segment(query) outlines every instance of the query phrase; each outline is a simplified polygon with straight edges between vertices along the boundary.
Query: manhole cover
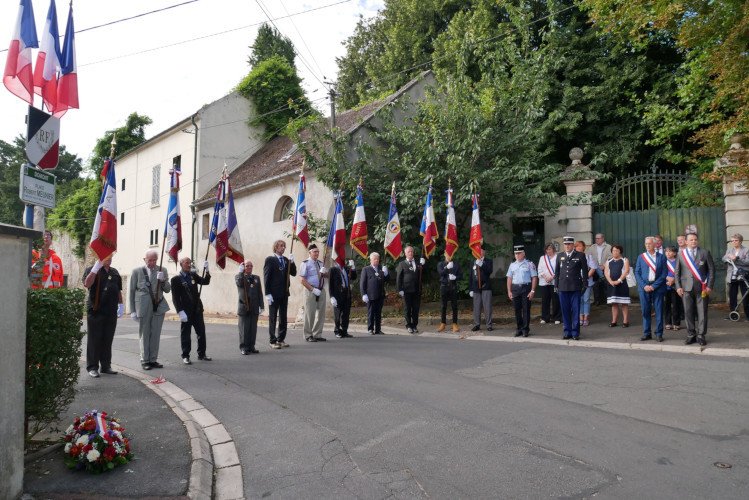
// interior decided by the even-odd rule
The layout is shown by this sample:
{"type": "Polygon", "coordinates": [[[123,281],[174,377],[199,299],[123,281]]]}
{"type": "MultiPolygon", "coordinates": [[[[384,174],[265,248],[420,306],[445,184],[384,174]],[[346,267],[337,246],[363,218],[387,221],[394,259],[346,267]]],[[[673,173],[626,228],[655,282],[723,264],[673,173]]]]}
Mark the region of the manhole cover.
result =
{"type": "Polygon", "coordinates": [[[723,468],[725,469],[732,468],[732,465],[727,463],[721,462],[715,462],[713,465],[718,468],[723,468]]]}

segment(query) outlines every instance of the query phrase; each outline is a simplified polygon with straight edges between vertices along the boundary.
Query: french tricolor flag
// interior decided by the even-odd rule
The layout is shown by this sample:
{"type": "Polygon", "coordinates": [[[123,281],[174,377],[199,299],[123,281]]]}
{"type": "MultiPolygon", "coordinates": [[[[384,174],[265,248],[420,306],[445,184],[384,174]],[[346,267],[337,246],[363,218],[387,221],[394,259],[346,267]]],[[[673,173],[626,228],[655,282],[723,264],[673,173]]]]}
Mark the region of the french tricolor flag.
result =
{"type": "Polygon", "coordinates": [[[433,203],[433,188],[430,183],[428,191],[422,222],[420,229],[420,233],[423,237],[423,247],[426,258],[428,258],[434,251],[436,247],[436,241],[439,236],[435,218],[433,203]]]}
{"type": "Polygon", "coordinates": [[[42,39],[34,70],[34,92],[42,97],[44,105],[50,113],[54,113],[57,101],[57,74],[60,70],[60,61],[61,57],[57,16],[56,8],[54,0],[50,0],[50,5],[47,16],[44,30],[42,34],[42,39]]]}
{"type": "Polygon", "coordinates": [[[61,54],[60,64],[61,68],[61,74],[57,84],[57,101],[54,115],[58,118],[62,117],[68,109],[74,108],[79,109],[77,74],[77,67],[75,45],[72,2],[71,2],[66,29],[65,38],[61,54]]]}
{"type": "Polygon", "coordinates": [[[456,217],[454,207],[453,189],[450,186],[447,192],[447,199],[446,203],[447,211],[446,218],[445,239],[446,243],[445,254],[449,255],[452,260],[455,251],[459,248],[457,232],[456,217]]]}
{"type": "Polygon", "coordinates": [[[306,197],[305,193],[306,189],[306,182],[303,172],[300,176],[299,190],[293,220],[293,226],[294,236],[302,242],[306,248],[309,244],[309,237],[307,225],[306,197]]]}
{"type": "Polygon", "coordinates": [[[17,20],[7,56],[3,79],[3,83],[10,92],[33,106],[33,99],[34,91],[32,65],[32,48],[39,47],[37,36],[33,10],[31,0],[21,0],[17,20]]]}
{"type": "Polygon", "coordinates": [[[343,215],[343,205],[341,199],[341,192],[339,191],[335,197],[335,212],[331,223],[331,227],[329,231],[328,241],[327,245],[335,250],[335,254],[334,260],[343,268],[345,261],[345,255],[346,233],[343,215]]]}
{"type": "Polygon", "coordinates": [[[357,201],[351,233],[350,245],[362,258],[366,259],[368,255],[368,237],[365,213],[363,203],[363,195],[362,197],[363,188],[360,183],[357,187],[357,201]]]}
{"type": "Polygon", "coordinates": [[[114,160],[107,160],[107,175],[106,180],[97,211],[91,239],[89,245],[92,250],[96,255],[99,261],[104,261],[114,253],[117,249],[117,213],[116,180],[115,175],[114,160]]]}
{"type": "Polygon", "coordinates": [[[481,259],[481,250],[483,241],[479,211],[479,195],[475,191],[472,197],[472,210],[471,229],[469,241],[469,246],[471,249],[473,256],[477,259],[481,259]]]}

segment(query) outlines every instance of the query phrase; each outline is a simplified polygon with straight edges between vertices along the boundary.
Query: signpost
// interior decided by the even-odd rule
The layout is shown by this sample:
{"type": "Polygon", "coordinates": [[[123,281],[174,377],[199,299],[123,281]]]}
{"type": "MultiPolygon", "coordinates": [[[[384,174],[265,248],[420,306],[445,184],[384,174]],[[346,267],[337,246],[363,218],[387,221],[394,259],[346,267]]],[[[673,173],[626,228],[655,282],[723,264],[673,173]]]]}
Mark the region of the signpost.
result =
{"type": "Polygon", "coordinates": [[[27,165],[22,165],[20,174],[19,197],[22,201],[29,205],[36,205],[51,209],[55,207],[55,185],[56,179],[54,175],[49,173],[44,172],[27,165]]]}

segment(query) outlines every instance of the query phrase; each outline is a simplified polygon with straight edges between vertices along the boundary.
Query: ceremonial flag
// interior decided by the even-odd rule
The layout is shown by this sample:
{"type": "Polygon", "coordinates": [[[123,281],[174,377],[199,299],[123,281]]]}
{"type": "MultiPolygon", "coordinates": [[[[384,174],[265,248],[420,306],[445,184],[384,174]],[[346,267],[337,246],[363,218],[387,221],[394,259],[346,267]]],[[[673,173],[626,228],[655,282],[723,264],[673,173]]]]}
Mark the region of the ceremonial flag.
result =
{"type": "Polygon", "coordinates": [[[399,218],[397,210],[395,184],[393,184],[390,203],[389,214],[384,243],[385,252],[390,255],[393,259],[397,259],[402,254],[402,248],[399,218]]]}
{"type": "Polygon", "coordinates": [[[226,188],[228,200],[228,206],[226,207],[227,225],[227,248],[228,246],[227,256],[239,264],[243,264],[244,260],[243,252],[237,224],[237,219],[229,177],[227,175],[226,182],[226,188]]]}
{"type": "Polygon", "coordinates": [[[366,221],[363,203],[363,188],[361,182],[357,187],[356,206],[353,224],[351,232],[350,245],[361,257],[365,259],[368,257],[367,230],[366,221]]]}
{"type": "Polygon", "coordinates": [[[446,243],[445,252],[452,259],[453,256],[459,245],[457,241],[458,240],[455,213],[454,209],[453,190],[450,186],[447,191],[447,199],[446,203],[447,211],[446,219],[445,238],[446,243]]]}
{"type": "Polygon", "coordinates": [[[434,213],[433,202],[433,188],[430,184],[428,191],[420,232],[423,237],[423,246],[426,258],[430,258],[429,257],[436,247],[436,241],[439,236],[434,213]]]}
{"type": "Polygon", "coordinates": [[[171,177],[170,190],[170,195],[167,213],[165,232],[166,240],[166,251],[175,262],[178,260],[178,253],[182,248],[181,222],[179,200],[179,176],[182,172],[178,169],[175,164],[169,172],[171,177]]]}
{"type": "Polygon", "coordinates": [[[327,246],[333,248],[335,252],[334,260],[343,268],[345,264],[345,252],[346,234],[343,214],[342,193],[339,191],[335,198],[335,210],[329,232],[327,246]]]}
{"type": "Polygon", "coordinates": [[[50,4],[34,71],[34,92],[42,97],[44,105],[50,113],[54,113],[57,101],[57,73],[60,69],[60,61],[61,57],[56,6],[54,0],[50,0],[50,4]]]}
{"type": "Polygon", "coordinates": [[[66,29],[65,38],[61,54],[60,64],[61,68],[61,75],[57,84],[57,102],[54,114],[57,118],[62,117],[69,108],[79,108],[77,74],[77,68],[75,48],[73,15],[72,2],[71,2],[66,29]]]}
{"type": "Polygon", "coordinates": [[[114,254],[117,248],[117,215],[116,182],[115,175],[114,160],[107,160],[107,175],[97,211],[91,239],[89,245],[92,250],[96,255],[99,261],[103,261],[114,254]]]}
{"type": "Polygon", "coordinates": [[[471,228],[469,242],[469,247],[471,248],[473,256],[477,259],[481,259],[481,249],[483,241],[479,215],[479,195],[475,192],[472,196],[472,211],[471,228]]]}
{"type": "Polygon", "coordinates": [[[37,36],[33,9],[31,0],[21,0],[13,35],[8,51],[3,79],[3,83],[10,92],[33,106],[33,94],[32,49],[39,46],[37,36]]]}
{"type": "Polygon", "coordinates": [[[306,248],[309,244],[309,237],[307,225],[306,200],[305,196],[306,186],[305,176],[301,172],[298,195],[293,220],[293,228],[294,236],[302,242],[306,248]]]}
{"type": "Polygon", "coordinates": [[[225,258],[228,251],[228,234],[224,237],[219,238],[219,224],[222,224],[222,232],[229,223],[221,223],[221,215],[224,211],[226,196],[226,178],[224,175],[218,184],[217,199],[215,204],[210,233],[209,234],[209,245],[212,244],[216,247],[216,264],[223,270],[225,266],[225,258]]]}

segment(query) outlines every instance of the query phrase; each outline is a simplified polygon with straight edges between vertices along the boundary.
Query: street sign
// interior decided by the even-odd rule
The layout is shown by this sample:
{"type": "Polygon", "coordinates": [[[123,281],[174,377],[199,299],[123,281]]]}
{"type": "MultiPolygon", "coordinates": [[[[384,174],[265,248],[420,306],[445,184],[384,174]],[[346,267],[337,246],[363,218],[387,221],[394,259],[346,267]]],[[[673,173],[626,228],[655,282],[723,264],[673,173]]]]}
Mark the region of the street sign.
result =
{"type": "Polygon", "coordinates": [[[56,178],[53,174],[47,173],[26,165],[21,167],[20,176],[19,197],[25,204],[36,205],[51,209],[55,207],[55,194],[56,178]]]}
{"type": "Polygon", "coordinates": [[[54,169],[58,165],[59,157],[60,120],[51,115],[46,113],[29,105],[29,111],[27,119],[27,142],[25,150],[28,161],[33,164],[43,169],[54,169]]]}

